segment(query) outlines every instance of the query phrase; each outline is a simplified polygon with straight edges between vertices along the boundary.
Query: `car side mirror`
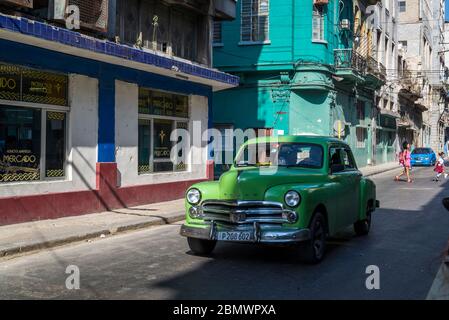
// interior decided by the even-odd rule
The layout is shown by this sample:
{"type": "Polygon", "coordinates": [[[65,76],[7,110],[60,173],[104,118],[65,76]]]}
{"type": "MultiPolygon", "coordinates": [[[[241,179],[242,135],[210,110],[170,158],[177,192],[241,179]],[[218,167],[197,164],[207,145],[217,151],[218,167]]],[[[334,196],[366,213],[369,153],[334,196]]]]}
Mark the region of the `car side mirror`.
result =
{"type": "Polygon", "coordinates": [[[331,165],[331,174],[332,174],[344,171],[345,170],[345,166],[342,164],[335,164],[331,165]]]}

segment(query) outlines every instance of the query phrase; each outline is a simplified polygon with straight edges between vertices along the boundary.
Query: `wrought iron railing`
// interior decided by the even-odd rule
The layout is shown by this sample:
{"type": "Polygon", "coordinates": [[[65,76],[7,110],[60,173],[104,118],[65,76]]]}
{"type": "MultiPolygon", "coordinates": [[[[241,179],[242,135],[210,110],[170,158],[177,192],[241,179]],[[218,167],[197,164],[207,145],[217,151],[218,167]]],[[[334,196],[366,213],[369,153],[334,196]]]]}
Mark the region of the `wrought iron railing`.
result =
{"type": "Polygon", "coordinates": [[[334,49],[334,63],[336,69],[352,69],[362,74],[366,74],[367,68],[367,60],[362,56],[356,52],[351,49],[334,49]]]}
{"type": "Polygon", "coordinates": [[[377,60],[370,56],[367,60],[367,67],[368,67],[367,71],[375,74],[379,72],[379,68],[377,60]]]}
{"type": "Polygon", "coordinates": [[[386,77],[387,75],[387,71],[385,66],[380,62],[379,63],[379,70],[381,75],[386,77]]]}

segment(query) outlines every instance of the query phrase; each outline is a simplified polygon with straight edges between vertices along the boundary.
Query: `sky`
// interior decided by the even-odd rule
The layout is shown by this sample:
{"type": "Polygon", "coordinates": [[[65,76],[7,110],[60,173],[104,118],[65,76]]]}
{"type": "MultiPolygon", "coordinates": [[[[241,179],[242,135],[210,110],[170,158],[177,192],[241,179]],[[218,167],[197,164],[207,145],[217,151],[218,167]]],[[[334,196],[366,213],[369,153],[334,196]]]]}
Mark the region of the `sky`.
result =
{"type": "Polygon", "coordinates": [[[448,21],[449,21],[449,1],[445,1],[445,12],[446,16],[445,20],[448,21]]]}

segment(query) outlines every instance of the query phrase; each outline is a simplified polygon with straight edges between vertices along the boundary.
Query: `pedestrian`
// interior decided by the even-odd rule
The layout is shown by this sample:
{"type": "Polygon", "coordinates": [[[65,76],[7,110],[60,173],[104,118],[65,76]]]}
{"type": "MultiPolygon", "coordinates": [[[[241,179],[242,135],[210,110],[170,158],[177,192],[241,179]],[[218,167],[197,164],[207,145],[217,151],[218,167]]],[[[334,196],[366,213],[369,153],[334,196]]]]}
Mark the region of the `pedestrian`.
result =
{"type": "Polygon", "coordinates": [[[449,174],[445,173],[444,160],[444,152],[440,152],[438,155],[438,159],[435,166],[434,170],[436,173],[436,175],[433,181],[439,181],[440,177],[444,174],[444,176],[445,180],[448,176],[448,175],[449,174]]]}
{"type": "Polygon", "coordinates": [[[407,181],[408,183],[412,183],[411,175],[410,170],[411,172],[411,154],[410,149],[411,147],[409,143],[405,141],[403,144],[403,149],[401,153],[400,151],[399,158],[399,162],[403,168],[403,170],[400,175],[399,175],[395,177],[395,181],[399,181],[401,176],[406,175],[407,177],[407,181]]]}

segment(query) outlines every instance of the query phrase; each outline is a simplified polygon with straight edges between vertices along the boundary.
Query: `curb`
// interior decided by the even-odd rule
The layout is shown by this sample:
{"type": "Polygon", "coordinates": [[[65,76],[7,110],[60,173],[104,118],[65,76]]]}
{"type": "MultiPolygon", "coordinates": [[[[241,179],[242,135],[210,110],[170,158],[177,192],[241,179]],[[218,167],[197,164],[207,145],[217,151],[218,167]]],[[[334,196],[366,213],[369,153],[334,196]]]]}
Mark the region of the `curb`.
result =
{"type": "Polygon", "coordinates": [[[393,168],[385,169],[380,171],[376,171],[368,174],[364,174],[365,177],[375,176],[376,175],[384,173],[391,171],[397,170],[399,168],[395,167],[393,168]]]}
{"type": "Polygon", "coordinates": [[[98,231],[94,231],[90,233],[45,241],[32,243],[21,246],[13,247],[4,249],[0,249],[0,259],[12,258],[18,255],[36,252],[57,247],[60,247],[68,244],[77,243],[98,238],[99,238],[103,235],[108,236],[112,236],[131,231],[136,231],[156,226],[167,225],[175,223],[184,220],[185,216],[184,212],[165,218],[159,218],[154,220],[141,222],[98,231]]]}

